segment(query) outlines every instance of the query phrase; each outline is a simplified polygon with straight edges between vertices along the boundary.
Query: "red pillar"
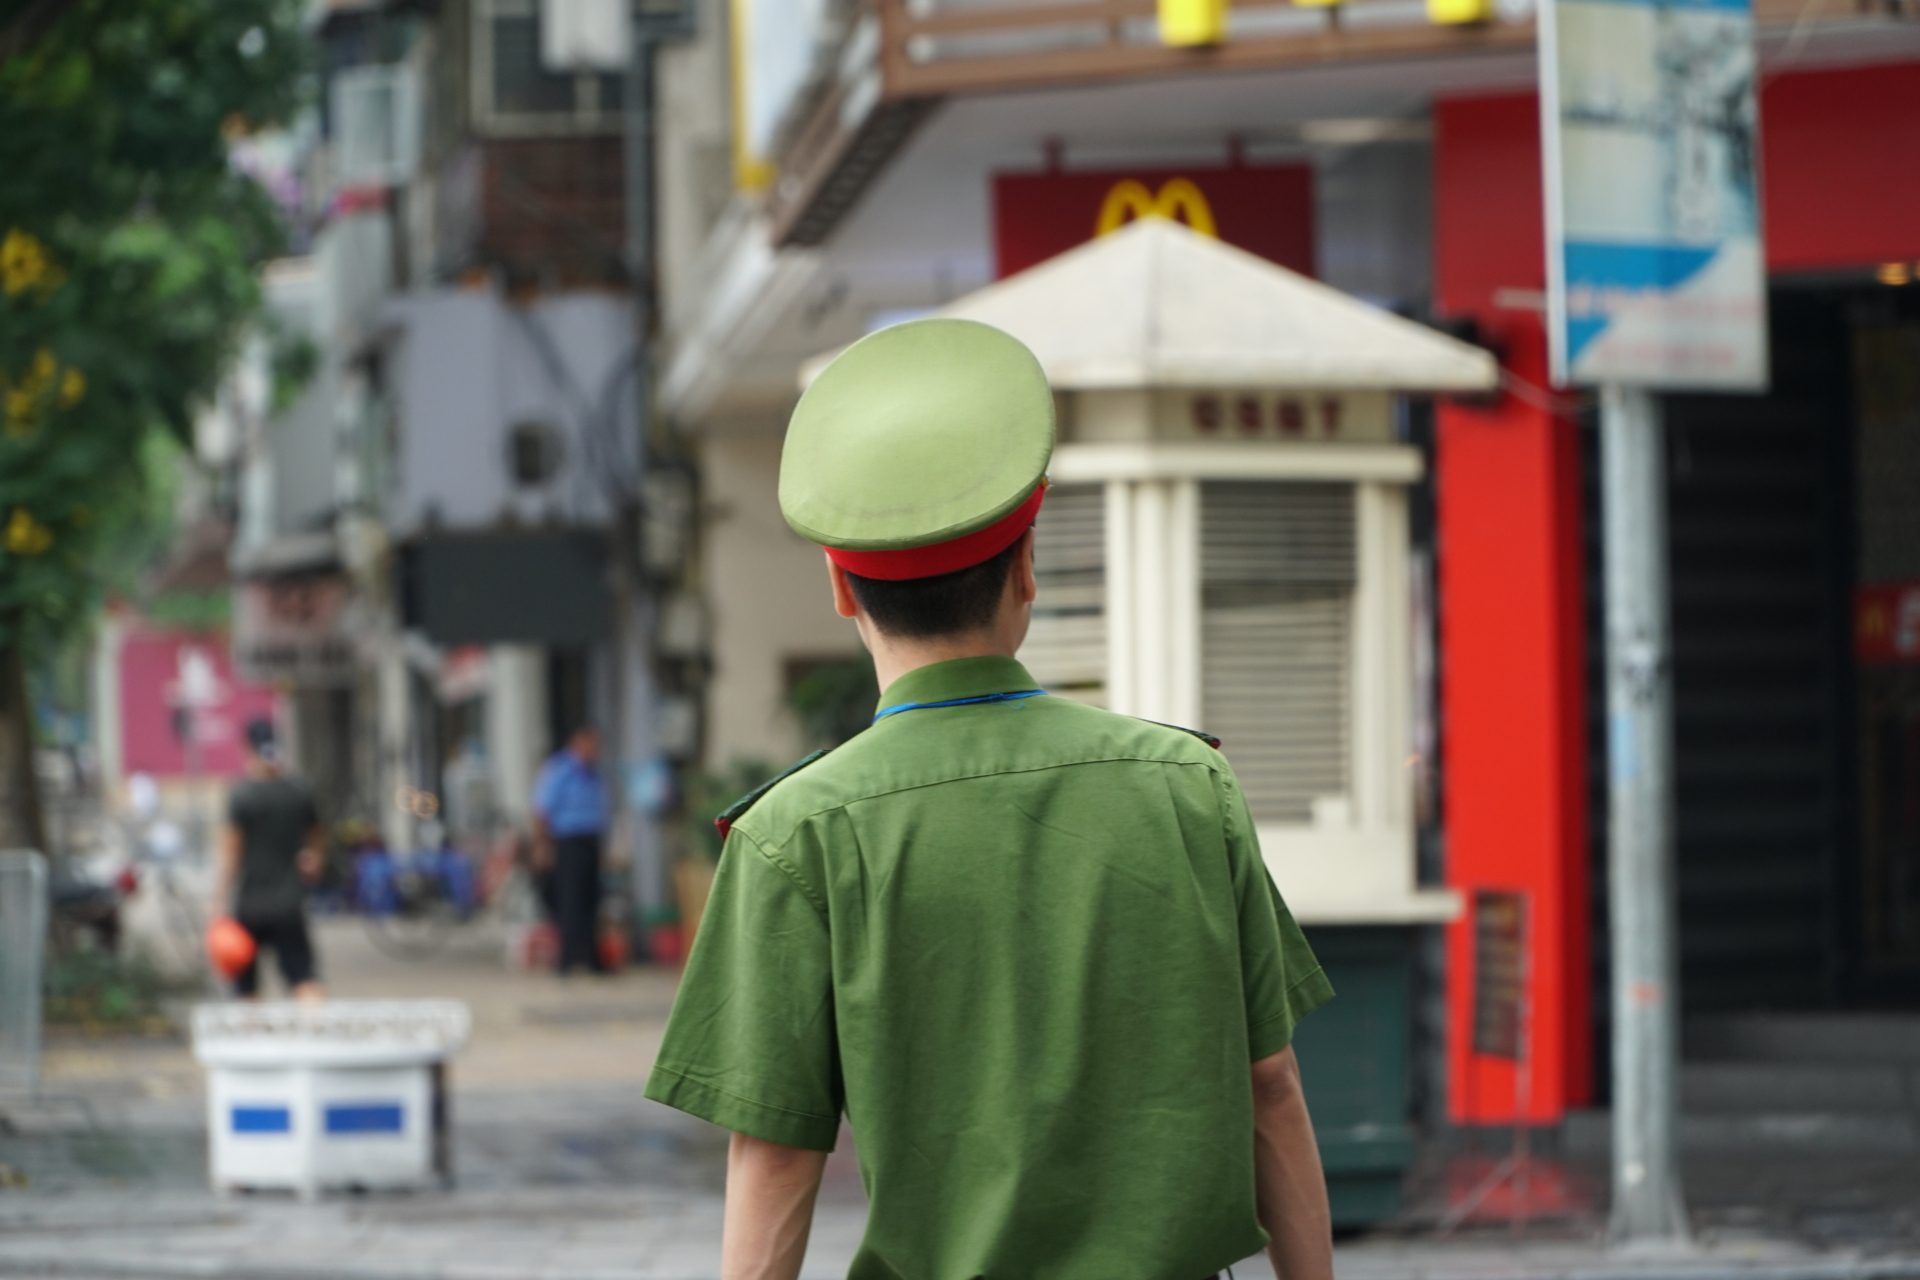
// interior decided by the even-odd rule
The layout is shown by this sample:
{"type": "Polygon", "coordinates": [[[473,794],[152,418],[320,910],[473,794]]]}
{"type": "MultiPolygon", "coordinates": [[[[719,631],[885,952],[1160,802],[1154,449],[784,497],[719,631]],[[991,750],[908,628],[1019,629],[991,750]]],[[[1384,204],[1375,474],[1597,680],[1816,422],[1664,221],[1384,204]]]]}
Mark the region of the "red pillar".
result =
{"type": "MultiPolygon", "coordinates": [[[[1578,455],[1574,427],[1548,390],[1545,330],[1537,299],[1544,275],[1537,109],[1531,94],[1441,103],[1435,110],[1435,269],[1440,312],[1474,318],[1501,355],[1514,388],[1490,406],[1443,403],[1438,412],[1436,473],[1448,881],[1470,902],[1475,888],[1525,891],[1533,907],[1529,956],[1532,1064],[1526,1119],[1547,1123],[1590,1098],[1591,1082],[1583,587],[1578,455]]],[[[1461,1122],[1504,1123],[1515,1119],[1520,1092],[1513,1063],[1472,1054],[1473,935],[1470,915],[1450,928],[1448,951],[1450,1113],[1461,1122]]]]}

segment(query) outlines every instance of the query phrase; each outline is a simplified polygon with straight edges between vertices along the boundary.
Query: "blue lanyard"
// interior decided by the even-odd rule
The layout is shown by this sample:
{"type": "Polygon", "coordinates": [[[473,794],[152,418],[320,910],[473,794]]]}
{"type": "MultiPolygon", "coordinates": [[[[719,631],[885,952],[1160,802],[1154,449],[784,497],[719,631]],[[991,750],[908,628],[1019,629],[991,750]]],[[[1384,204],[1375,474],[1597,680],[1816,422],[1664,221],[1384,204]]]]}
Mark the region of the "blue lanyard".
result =
{"type": "Polygon", "coordinates": [[[931,702],[903,703],[881,709],[873,718],[873,723],[900,713],[918,710],[1000,702],[1012,702],[1045,695],[1045,689],[1030,689],[1017,691],[1003,692],[931,702]]]}

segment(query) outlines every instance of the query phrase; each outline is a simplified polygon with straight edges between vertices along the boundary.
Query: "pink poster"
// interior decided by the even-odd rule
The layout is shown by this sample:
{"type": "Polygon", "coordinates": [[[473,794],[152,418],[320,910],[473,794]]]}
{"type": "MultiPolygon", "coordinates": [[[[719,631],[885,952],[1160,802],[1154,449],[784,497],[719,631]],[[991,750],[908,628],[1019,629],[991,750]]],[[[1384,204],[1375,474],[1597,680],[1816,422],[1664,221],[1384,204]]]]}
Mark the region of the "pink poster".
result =
{"type": "Polygon", "coordinates": [[[221,778],[238,775],[244,764],[243,730],[250,719],[274,716],[277,701],[272,689],[240,681],[233,672],[226,635],[134,627],[125,634],[119,654],[120,707],[124,772],[166,777],[188,775],[196,764],[200,773],[221,778]],[[192,759],[184,735],[192,732],[199,760],[192,759]]]}

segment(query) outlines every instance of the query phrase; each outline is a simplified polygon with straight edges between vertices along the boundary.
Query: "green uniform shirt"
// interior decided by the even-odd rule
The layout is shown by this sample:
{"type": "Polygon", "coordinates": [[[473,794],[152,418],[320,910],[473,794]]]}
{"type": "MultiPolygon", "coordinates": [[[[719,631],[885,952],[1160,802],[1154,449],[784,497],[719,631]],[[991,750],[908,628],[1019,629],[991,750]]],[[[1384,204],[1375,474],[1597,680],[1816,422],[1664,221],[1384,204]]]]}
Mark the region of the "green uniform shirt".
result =
{"type": "MultiPolygon", "coordinates": [[[[1264,1247],[1256,1213],[1250,1062],[1285,1048],[1297,1021],[1333,992],[1265,870],[1242,793],[1221,754],[1192,734],[1039,695],[896,713],[770,790],[733,826],[646,1095],[735,1131],[802,1148],[832,1149],[844,1110],[853,1132],[872,1209],[851,1280],[1197,1280],[1264,1247]]],[[[886,690],[883,707],[1036,689],[1013,659],[972,658],[915,669],[886,690]]]]}

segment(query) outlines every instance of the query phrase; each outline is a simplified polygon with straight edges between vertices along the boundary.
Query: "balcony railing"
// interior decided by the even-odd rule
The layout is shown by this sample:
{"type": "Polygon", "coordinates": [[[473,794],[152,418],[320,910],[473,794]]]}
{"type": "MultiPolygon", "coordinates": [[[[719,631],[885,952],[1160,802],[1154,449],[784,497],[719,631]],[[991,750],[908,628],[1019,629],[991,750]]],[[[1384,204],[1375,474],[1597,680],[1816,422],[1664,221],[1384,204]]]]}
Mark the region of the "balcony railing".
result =
{"type": "MultiPolygon", "coordinates": [[[[1494,0],[1495,16],[1482,24],[1450,25],[1432,22],[1424,0],[1353,0],[1327,5],[1284,0],[1233,0],[1227,38],[1214,47],[1176,48],[1161,43],[1155,0],[852,0],[859,10],[834,72],[783,134],[767,211],[779,244],[819,244],[931,110],[944,98],[973,93],[1044,88],[1139,77],[1380,62],[1529,49],[1534,41],[1533,0],[1494,0]]],[[[1920,0],[1754,0],[1756,25],[1764,32],[1792,29],[1796,42],[1825,27],[1920,18],[1920,0]]]]}
{"type": "Polygon", "coordinates": [[[1437,26],[1427,16],[1424,0],[1354,0],[1330,6],[1303,6],[1288,0],[1234,0],[1228,38],[1216,47],[1174,48],[1160,42],[1155,0],[1050,0],[1041,4],[944,0],[932,5],[911,0],[876,0],[884,83],[889,95],[934,95],[1067,84],[1093,80],[1216,69],[1363,60],[1527,45],[1533,36],[1530,15],[1466,26],[1437,26]]]}

